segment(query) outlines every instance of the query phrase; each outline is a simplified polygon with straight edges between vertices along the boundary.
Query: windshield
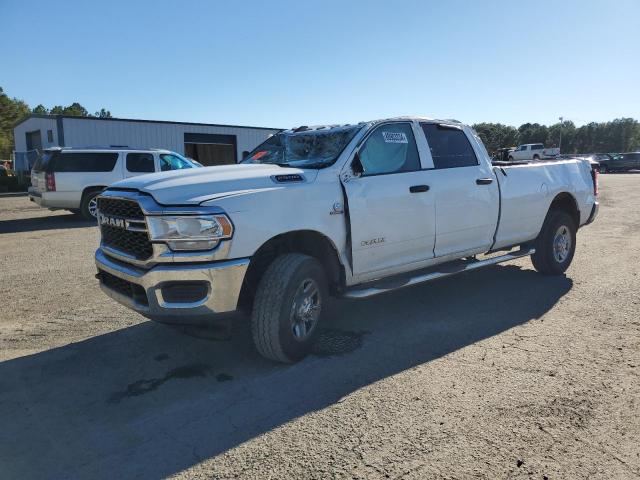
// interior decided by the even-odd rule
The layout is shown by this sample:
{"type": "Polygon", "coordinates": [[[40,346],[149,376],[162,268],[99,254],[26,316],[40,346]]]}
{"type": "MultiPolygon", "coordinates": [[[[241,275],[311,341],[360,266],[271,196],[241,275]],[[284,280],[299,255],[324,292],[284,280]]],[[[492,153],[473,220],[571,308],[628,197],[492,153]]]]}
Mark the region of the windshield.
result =
{"type": "Polygon", "coordinates": [[[248,155],[241,163],[268,163],[286,166],[293,166],[303,168],[323,168],[334,163],[347,145],[364,125],[345,125],[347,126],[323,127],[315,129],[301,129],[279,132],[268,139],[248,155]]]}

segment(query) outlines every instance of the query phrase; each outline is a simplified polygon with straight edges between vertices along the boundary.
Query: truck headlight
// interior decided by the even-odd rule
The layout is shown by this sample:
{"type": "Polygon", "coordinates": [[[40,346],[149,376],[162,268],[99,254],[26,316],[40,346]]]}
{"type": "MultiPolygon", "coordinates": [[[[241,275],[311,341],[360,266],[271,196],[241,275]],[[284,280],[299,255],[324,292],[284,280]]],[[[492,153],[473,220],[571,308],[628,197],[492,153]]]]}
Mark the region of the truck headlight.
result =
{"type": "Polygon", "coordinates": [[[150,240],[155,241],[161,241],[166,242],[172,250],[207,250],[215,247],[219,241],[231,237],[233,232],[233,227],[229,219],[224,215],[200,215],[196,216],[146,216],[150,240]]]}

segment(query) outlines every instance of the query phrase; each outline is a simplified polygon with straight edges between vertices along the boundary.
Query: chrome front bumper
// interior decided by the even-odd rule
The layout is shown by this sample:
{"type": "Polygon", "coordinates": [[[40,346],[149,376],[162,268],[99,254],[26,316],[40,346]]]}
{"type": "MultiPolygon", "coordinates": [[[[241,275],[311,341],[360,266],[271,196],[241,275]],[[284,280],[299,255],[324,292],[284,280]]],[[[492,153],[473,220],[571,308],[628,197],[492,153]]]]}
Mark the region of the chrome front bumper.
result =
{"type": "Polygon", "coordinates": [[[151,319],[166,323],[185,324],[206,322],[218,315],[234,312],[237,308],[241,288],[250,259],[241,259],[204,263],[181,264],[177,263],[157,265],[147,270],[130,265],[112,258],[105,254],[101,248],[95,252],[95,260],[99,275],[103,272],[140,287],[146,294],[146,303],[132,295],[126,295],[109,287],[102,280],[100,283],[101,289],[109,296],[120,303],[151,319]],[[173,303],[165,301],[163,294],[163,285],[178,282],[206,282],[209,292],[200,300],[188,303],[173,303]]]}

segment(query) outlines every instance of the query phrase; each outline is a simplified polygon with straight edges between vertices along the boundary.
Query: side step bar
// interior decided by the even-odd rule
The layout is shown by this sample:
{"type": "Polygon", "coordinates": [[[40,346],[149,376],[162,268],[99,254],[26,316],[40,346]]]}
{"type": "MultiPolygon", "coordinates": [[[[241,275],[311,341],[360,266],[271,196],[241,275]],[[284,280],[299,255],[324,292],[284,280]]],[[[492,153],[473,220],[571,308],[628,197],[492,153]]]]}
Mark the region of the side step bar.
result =
{"type": "Polygon", "coordinates": [[[469,271],[501,263],[534,254],[535,248],[520,248],[519,250],[502,255],[482,260],[467,260],[456,262],[450,262],[440,265],[438,265],[413,276],[404,275],[394,281],[394,279],[384,279],[354,287],[346,291],[342,294],[342,298],[358,299],[365,298],[388,292],[402,288],[435,280],[460,273],[469,271]]]}

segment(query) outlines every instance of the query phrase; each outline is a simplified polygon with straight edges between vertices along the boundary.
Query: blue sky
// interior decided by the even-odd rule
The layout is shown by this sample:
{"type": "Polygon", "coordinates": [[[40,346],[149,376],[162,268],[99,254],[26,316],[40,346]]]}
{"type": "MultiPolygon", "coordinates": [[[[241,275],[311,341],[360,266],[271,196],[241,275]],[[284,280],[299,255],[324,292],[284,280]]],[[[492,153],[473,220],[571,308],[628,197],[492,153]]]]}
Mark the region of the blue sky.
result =
{"type": "Polygon", "coordinates": [[[517,125],[527,121],[551,124],[561,115],[580,124],[626,116],[640,118],[640,0],[434,1],[226,1],[45,1],[1,0],[0,84],[7,94],[26,100],[31,106],[80,103],[93,112],[103,106],[119,117],[286,127],[303,124],[342,123],[406,114],[458,119],[467,123],[489,121],[517,125]]]}

